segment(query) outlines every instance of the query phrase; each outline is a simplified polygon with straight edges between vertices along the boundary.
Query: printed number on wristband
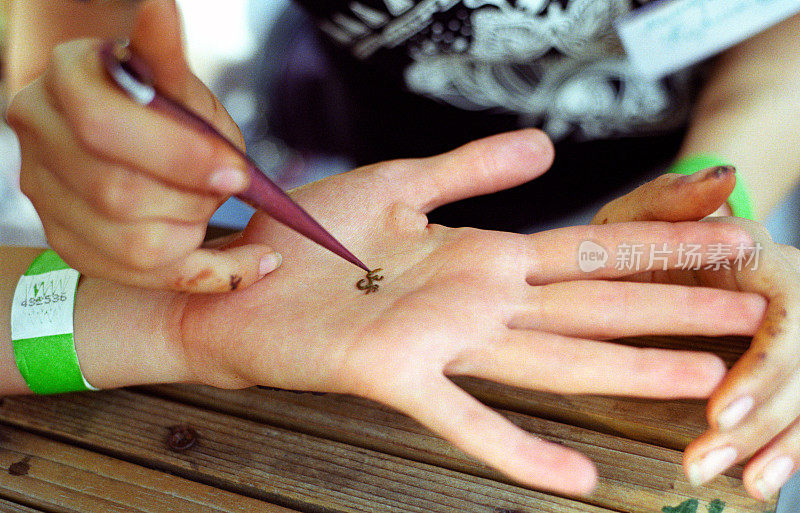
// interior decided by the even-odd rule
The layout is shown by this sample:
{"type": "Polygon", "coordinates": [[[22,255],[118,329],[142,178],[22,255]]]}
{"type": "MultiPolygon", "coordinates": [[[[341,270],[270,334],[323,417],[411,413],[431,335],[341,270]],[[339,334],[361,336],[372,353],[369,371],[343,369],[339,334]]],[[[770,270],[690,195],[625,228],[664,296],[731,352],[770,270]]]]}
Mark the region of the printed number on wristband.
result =
{"type": "Polygon", "coordinates": [[[76,286],[80,274],[71,268],[37,275],[21,277],[15,292],[12,320],[12,339],[17,340],[68,333],[72,333],[73,327],[73,308],[76,286]]]}

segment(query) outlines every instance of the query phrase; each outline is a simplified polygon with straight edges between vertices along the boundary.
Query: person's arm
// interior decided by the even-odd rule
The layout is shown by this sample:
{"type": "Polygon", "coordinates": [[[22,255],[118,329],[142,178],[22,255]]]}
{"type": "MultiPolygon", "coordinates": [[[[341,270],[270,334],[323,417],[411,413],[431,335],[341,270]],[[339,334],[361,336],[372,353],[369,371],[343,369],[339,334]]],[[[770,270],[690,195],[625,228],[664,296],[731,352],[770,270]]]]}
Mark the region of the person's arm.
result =
{"type": "MultiPolygon", "coordinates": [[[[575,227],[530,235],[428,225],[426,213],[449,202],[517,185],[543,173],[552,161],[553,148],[543,132],[526,130],[480,140],[438,157],[382,163],[342,174],[294,191],[292,196],[365,262],[380,268],[379,290],[367,295],[355,285],[364,278],[363,271],[264,215],[256,213],[237,244],[258,243],[284,248],[286,265],[251,287],[224,294],[184,294],[140,290],[96,279],[85,279],[79,288],[75,314],[77,349],[89,383],[102,387],[164,381],[194,381],[228,388],[262,385],[293,389],[351,394],[375,400],[402,411],[477,458],[525,484],[571,494],[586,493],[594,486],[597,474],[590,462],[575,451],[535,438],[459,389],[448,377],[465,374],[516,386],[562,393],[596,393],[665,398],[707,396],[724,375],[724,363],[712,354],[641,349],[602,341],[645,334],[747,335],[755,332],[764,310],[764,299],[756,294],[658,284],[623,283],[617,278],[643,270],[645,259],[630,267],[605,267],[589,274],[580,268],[576,255],[585,240],[610,249],[635,240],[644,245],[675,248],[686,240],[700,245],[751,243],[744,230],[711,223],[658,223],[575,227]]],[[[9,250],[0,298],[0,317],[7,318],[13,284],[35,254],[9,250]]],[[[0,336],[0,369],[13,380],[0,380],[0,394],[24,391],[11,361],[8,327],[0,336]]]]}
{"type": "Polygon", "coordinates": [[[721,55],[716,61],[696,107],[690,127],[679,157],[700,153],[718,155],[736,166],[738,175],[744,181],[751,195],[757,220],[763,220],[782,198],[786,196],[797,183],[800,176],[800,145],[797,138],[800,133],[800,55],[800,14],[744,42],[721,55]]]}
{"type": "Polygon", "coordinates": [[[10,0],[7,57],[7,80],[11,97],[25,85],[41,74],[47,63],[53,47],[62,42],[85,37],[127,37],[131,29],[138,0],[10,0]]]}
{"type": "MultiPolygon", "coordinates": [[[[76,296],[74,315],[74,335],[77,354],[83,372],[89,383],[101,389],[140,384],[190,381],[180,344],[179,323],[186,297],[178,294],[127,287],[114,283],[81,276],[76,296]]],[[[17,281],[43,249],[2,247],[0,251],[0,347],[0,395],[30,393],[16,365],[11,343],[10,310],[17,281]]]]}
{"type": "MultiPolygon", "coordinates": [[[[48,57],[46,70],[12,98],[6,117],[19,138],[21,155],[20,186],[36,208],[50,244],[67,263],[86,275],[108,278],[136,286],[197,292],[217,292],[247,287],[280,265],[280,254],[260,244],[212,249],[201,247],[210,217],[229,196],[247,190],[249,179],[246,162],[218,137],[195,129],[134,102],[114,85],[100,63],[101,38],[84,38],[59,44],[48,57]]],[[[191,109],[243,149],[241,132],[217,99],[190,70],[183,49],[180,17],[173,0],[150,0],[141,4],[130,34],[130,48],[151,68],[154,85],[161,93],[191,109]]],[[[51,14],[43,11],[44,21],[54,21],[51,14]]]]}

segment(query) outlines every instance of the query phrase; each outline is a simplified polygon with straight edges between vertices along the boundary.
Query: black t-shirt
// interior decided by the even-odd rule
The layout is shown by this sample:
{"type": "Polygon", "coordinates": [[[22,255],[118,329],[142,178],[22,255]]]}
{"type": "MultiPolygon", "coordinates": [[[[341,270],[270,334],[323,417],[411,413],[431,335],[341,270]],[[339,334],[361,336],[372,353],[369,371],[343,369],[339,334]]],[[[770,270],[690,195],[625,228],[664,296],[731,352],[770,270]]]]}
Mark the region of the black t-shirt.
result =
{"type": "Polygon", "coordinates": [[[448,206],[433,214],[434,222],[524,231],[533,223],[554,219],[595,201],[616,195],[671,158],[678,148],[697,82],[693,72],[679,73],[661,81],[644,80],[631,71],[614,30],[614,20],[650,0],[296,0],[305,13],[303,23],[293,28],[296,52],[286,56],[288,75],[272,92],[271,131],[301,151],[345,154],[360,165],[395,158],[431,156],[478,138],[527,126],[541,127],[558,143],[554,167],[540,179],[509,191],[448,206]]]}
{"type": "Polygon", "coordinates": [[[686,122],[692,83],[684,73],[656,82],[633,74],[614,31],[614,20],[650,0],[299,0],[300,4],[310,13],[322,32],[354,61],[349,71],[371,84],[380,73],[384,81],[375,83],[375,87],[398,87],[462,110],[515,116],[517,125],[541,127],[554,138],[594,139],[666,131],[686,122]]]}

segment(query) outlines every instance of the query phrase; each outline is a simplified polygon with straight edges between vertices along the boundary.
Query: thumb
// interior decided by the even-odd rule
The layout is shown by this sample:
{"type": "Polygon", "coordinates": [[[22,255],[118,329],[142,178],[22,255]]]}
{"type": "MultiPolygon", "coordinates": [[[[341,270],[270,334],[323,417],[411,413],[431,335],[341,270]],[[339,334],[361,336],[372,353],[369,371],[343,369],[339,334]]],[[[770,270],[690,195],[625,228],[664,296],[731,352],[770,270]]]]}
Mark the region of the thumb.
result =
{"type": "Polygon", "coordinates": [[[131,34],[130,46],[146,62],[152,73],[155,86],[161,91],[175,99],[183,99],[189,82],[193,76],[188,65],[183,47],[181,19],[175,0],[148,0],[138,9],[131,34]]]}
{"type": "MultiPolygon", "coordinates": [[[[181,15],[174,0],[147,0],[140,7],[135,18],[131,35],[130,45],[133,51],[146,63],[152,76],[153,84],[161,93],[178,102],[214,126],[218,131],[243,150],[244,142],[241,132],[226,110],[215,96],[200,79],[194,75],[188,63],[183,44],[181,15]]],[[[231,162],[238,162],[238,158],[232,154],[229,158],[231,162]]]]}
{"type": "Polygon", "coordinates": [[[553,162],[555,150],[551,141],[545,133],[536,129],[524,129],[475,140],[445,154],[418,160],[417,165],[406,169],[410,176],[401,177],[397,182],[407,184],[404,197],[421,212],[426,213],[440,206],[462,199],[503,190],[525,183],[538,177],[548,170],[553,162]]]}
{"type": "Polygon", "coordinates": [[[660,221],[675,222],[699,220],[715,212],[727,199],[735,186],[735,168],[728,166],[719,166],[699,171],[691,175],[681,175],[673,173],[667,173],[610,202],[601,208],[592,221],[593,224],[640,221],[660,221]]]}
{"type": "Polygon", "coordinates": [[[125,274],[125,281],[139,286],[151,288],[163,288],[192,293],[217,293],[245,289],[276,269],[281,265],[282,257],[270,247],[262,244],[245,244],[243,245],[229,245],[221,249],[203,248],[197,249],[179,261],[154,271],[125,274]]]}
{"type": "Polygon", "coordinates": [[[279,267],[282,262],[282,257],[270,247],[262,244],[247,244],[243,245],[230,245],[223,249],[198,249],[166,271],[165,276],[180,277],[168,285],[177,290],[195,293],[211,293],[231,291],[248,287],[279,267]]]}

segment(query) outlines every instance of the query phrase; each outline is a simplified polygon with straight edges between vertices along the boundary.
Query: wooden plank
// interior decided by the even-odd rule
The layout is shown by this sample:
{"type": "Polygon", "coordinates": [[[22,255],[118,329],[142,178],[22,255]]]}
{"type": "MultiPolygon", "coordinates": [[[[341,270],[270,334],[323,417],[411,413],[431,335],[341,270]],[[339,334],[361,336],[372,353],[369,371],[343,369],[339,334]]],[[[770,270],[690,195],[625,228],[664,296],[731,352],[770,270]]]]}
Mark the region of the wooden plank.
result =
{"type": "Polygon", "coordinates": [[[616,342],[637,347],[647,347],[680,350],[700,351],[714,353],[724,360],[729,367],[733,365],[750,346],[751,338],[747,337],[679,337],[657,336],[640,337],[621,339],[616,342]]]}
{"type": "MultiPolygon", "coordinates": [[[[250,389],[239,391],[230,391],[198,386],[163,386],[146,388],[162,396],[279,426],[383,452],[496,480],[506,480],[503,476],[468,457],[408,418],[376,403],[349,396],[299,394],[287,391],[250,389]]],[[[592,503],[611,509],[622,508],[625,512],[651,513],[666,505],[676,505],[690,498],[698,498],[707,501],[720,499],[729,504],[729,508],[739,508],[743,511],[762,511],[760,503],[748,497],[741,484],[741,468],[737,467],[703,488],[693,489],[686,480],[681,468],[681,454],[677,451],[512,412],[504,411],[504,415],[520,427],[545,438],[580,450],[598,464],[600,484],[590,499],[592,503]]]]}
{"type": "Polygon", "coordinates": [[[332,441],[292,432],[250,421],[126,391],[110,391],[101,393],[74,394],[57,397],[24,397],[6,398],[0,410],[0,421],[64,439],[122,459],[139,462],[224,489],[310,511],[419,512],[472,512],[533,511],[545,513],[613,513],[608,509],[507,484],[332,441]],[[173,452],[166,447],[164,440],[170,425],[192,425],[200,435],[198,443],[187,452],[173,452]]]}
{"type": "MultiPolygon", "coordinates": [[[[7,470],[0,473],[0,495],[49,511],[82,512],[96,511],[109,512],[153,512],[174,511],[291,513],[291,511],[262,501],[220,490],[174,476],[54,441],[6,426],[0,426],[0,467],[7,470]]],[[[16,511],[35,511],[22,508],[16,511]]]]}
{"type": "Polygon", "coordinates": [[[455,382],[480,400],[495,407],[519,412],[626,438],[682,451],[689,443],[707,428],[705,413],[705,400],[658,400],[578,395],[561,395],[514,388],[474,378],[456,378],[455,382]]]}
{"type": "Polygon", "coordinates": [[[7,513],[43,513],[41,510],[35,509],[13,502],[4,499],[0,499],[0,511],[7,513]]]}

